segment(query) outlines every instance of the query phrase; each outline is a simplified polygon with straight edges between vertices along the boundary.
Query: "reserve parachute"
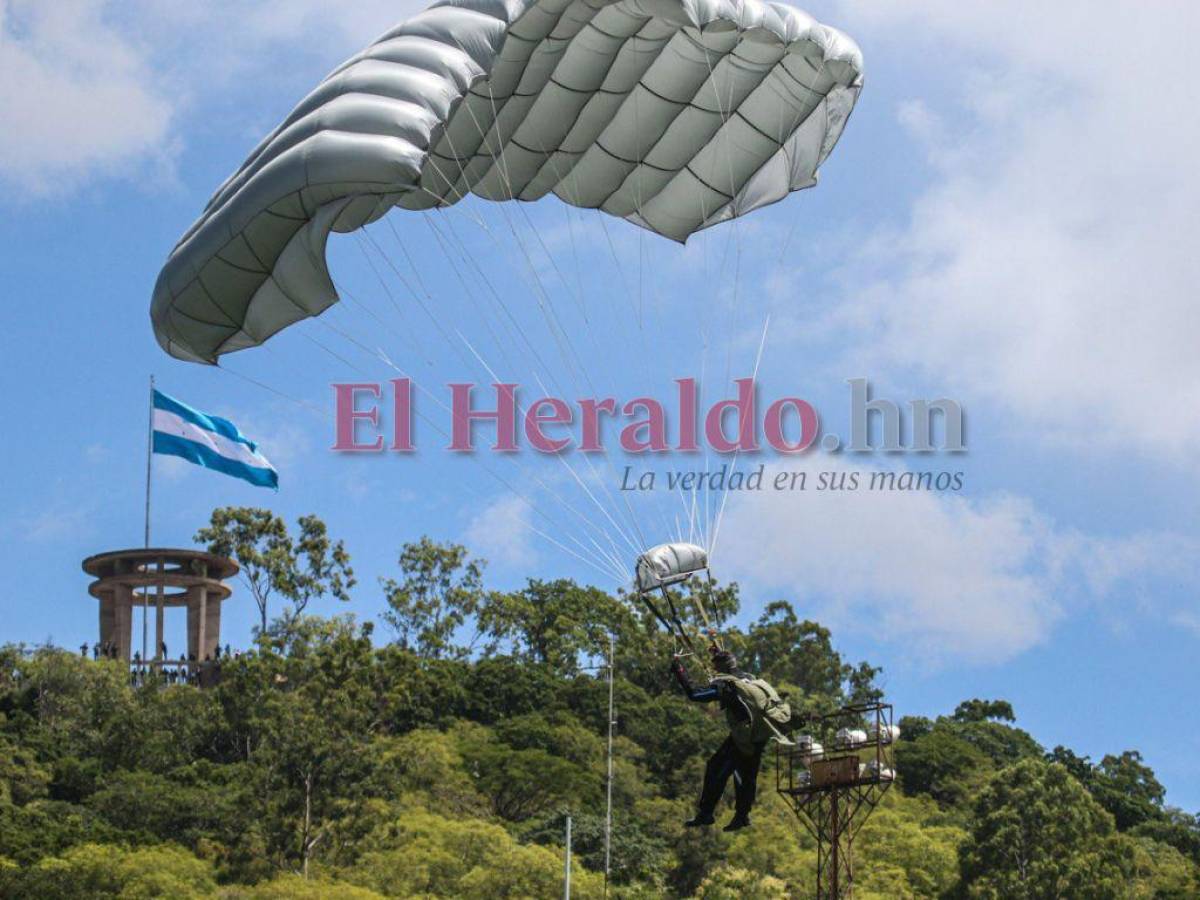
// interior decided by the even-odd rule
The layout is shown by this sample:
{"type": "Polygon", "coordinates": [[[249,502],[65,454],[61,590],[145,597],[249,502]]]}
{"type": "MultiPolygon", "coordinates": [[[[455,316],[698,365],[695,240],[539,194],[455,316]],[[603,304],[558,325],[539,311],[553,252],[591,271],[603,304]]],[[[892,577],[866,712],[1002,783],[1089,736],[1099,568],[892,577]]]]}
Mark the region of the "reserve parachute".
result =
{"type": "Polygon", "coordinates": [[[399,25],[334,71],[308,95],[215,194],[199,219],[176,245],[155,286],[150,318],[161,347],[179,359],[215,364],[224,354],[256,346],[296,321],[319,314],[338,299],[324,255],[329,232],[350,232],[379,219],[394,207],[413,211],[449,206],[471,193],[495,201],[538,199],[551,193],[573,206],[600,210],[676,241],[810,187],[842,131],[862,86],[862,57],[853,40],[790,6],[757,0],[448,0],[399,25]]]}

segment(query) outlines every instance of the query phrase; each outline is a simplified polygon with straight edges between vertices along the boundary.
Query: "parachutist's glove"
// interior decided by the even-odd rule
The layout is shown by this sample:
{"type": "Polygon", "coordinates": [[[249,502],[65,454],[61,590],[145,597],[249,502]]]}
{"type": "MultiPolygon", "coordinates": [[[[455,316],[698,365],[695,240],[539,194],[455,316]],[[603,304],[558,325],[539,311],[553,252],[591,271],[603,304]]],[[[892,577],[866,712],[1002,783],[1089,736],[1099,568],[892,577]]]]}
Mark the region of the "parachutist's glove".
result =
{"type": "Polygon", "coordinates": [[[681,687],[687,692],[691,692],[692,686],[681,659],[676,655],[672,660],[670,670],[681,687]]]}

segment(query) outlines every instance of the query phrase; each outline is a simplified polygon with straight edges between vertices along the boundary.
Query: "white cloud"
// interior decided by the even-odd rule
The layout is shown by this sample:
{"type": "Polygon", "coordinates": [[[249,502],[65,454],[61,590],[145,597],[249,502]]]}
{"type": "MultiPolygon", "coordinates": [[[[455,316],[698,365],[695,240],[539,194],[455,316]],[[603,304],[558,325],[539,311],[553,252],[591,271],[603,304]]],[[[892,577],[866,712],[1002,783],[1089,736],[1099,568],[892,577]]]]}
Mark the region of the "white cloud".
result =
{"type": "Polygon", "coordinates": [[[297,469],[309,455],[312,448],[312,428],[305,427],[308,423],[307,416],[303,425],[296,419],[280,416],[278,409],[266,415],[237,412],[231,412],[226,417],[237,425],[241,432],[255,442],[259,450],[280,473],[281,480],[285,471],[297,469]]]}
{"type": "Polygon", "coordinates": [[[887,272],[883,277],[846,274],[845,296],[831,319],[875,362],[953,382],[1004,405],[1029,428],[1075,445],[1126,446],[1156,458],[1183,460],[1200,434],[1200,358],[1194,347],[1200,316],[1193,289],[1200,278],[1200,255],[1195,252],[1200,192],[1195,163],[1200,147],[1200,123],[1187,102],[1200,88],[1192,44],[1200,19],[1196,4],[1084,3],[968,4],[938,0],[884,3],[845,0],[839,22],[877,52],[903,59],[915,83],[954,83],[956,106],[915,98],[898,109],[899,122],[924,149],[933,177],[900,233],[876,235],[854,269],[887,272]]]}
{"type": "Polygon", "coordinates": [[[174,483],[179,482],[194,474],[198,467],[194,464],[180,457],[161,454],[155,454],[153,464],[153,472],[155,477],[161,478],[168,482],[174,483]]]}
{"type": "MultiPolygon", "coordinates": [[[[101,177],[133,182],[170,181],[183,139],[175,130],[199,101],[220,95],[225,115],[239,115],[239,92],[261,86],[262,76],[291,77],[293,70],[279,67],[280,56],[316,65],[295,98],[315,83],[324,70],[423,7],[425,3],[378,1],[348,4],[317,0],[272,0],[252,5],[226,0],[197,4],[105,0],[0,0],[0,179],[10,195],[24,199],[68,194],[101,177]]],[[[263,114],[261,104],[245,108],[244,115],[257,121],[263,114]]],[[[262,121],[261,131],[273,126],[275,121],[262,121]]]]}
{"type": "MultiPolygon", "coordinates": [[[[1046,640],[1056,624],[1079,609],[1119,597],[1124,605],[1141,593],[1148,608],[1157,603],[1144,588],[1163,573],[1163,554],[1180,561],[1196,557],[1196,542],[1172,536],[1140,535],[1125,539],[1100,539],[1059,527],[1025,498],[1002,496],[976,501],[955,493],[879,491],[865,489],[874,470],[824,456],[769,466],[765,484],[770,487],[772,471],[803,470],[808,474],[807,491],[747,494],[730,502],[715,563],[723,577],[739,580],[759,594],[778,593],[818,608],[809,613],[823,622],[908,647],[914,658],[933,665],[950,661],[980,664],[1000,663],[1046,640]],[[859,475],[858,491],[816,491],[816,479],[820,471],[859,475]]],[[[1171,573],[1196,584],[1195,570],[1171,573]]]]}
{"type": "Polygon", "coordinates": [[[95,505],[88,502],[81,502],[77,500],[50,500],[36,510],[16,515],[0,528],[0,532],[10,538],[35,543],[61,543],[78,541],[91,534],[96,513],[95,505]]]}
{"type": "Polygon", "coordinates": [[[532,540],[534,535],[530,520],[532,511],[526,500],[514,495],[507,495],[499,498],[477,513],[468,524],[463,540],[473,553],[477,553],[495,565],[512,570],[526,569],[536,563],[537,555],[532,540]]]}
{"type": "Polygon", "coordinates": [[[110,455],[110,448],[106,445],[99,442],[87,445],[84,449],[84,458],[90,464],[98,465],[106,462],[110,455]]]}
{"type": "Polygon", "coordinates": [[[1180,611],[1172,617],[1173,624],[1193,633],[1196,637],[1200,637],[1200,613],[1192,611],[1180,611]]]}
{"type": "Polygon", "coordinates": [[[64,194],[98,174],[134,180],[169,166],[175,146],[169,134],[173,107],[150,69],[145,53],[106,21],[105,6],[100,0],[56,0],[52,3],[29,0],[0,0],[0,157],[0,180],[24,195],[64,194]]]}

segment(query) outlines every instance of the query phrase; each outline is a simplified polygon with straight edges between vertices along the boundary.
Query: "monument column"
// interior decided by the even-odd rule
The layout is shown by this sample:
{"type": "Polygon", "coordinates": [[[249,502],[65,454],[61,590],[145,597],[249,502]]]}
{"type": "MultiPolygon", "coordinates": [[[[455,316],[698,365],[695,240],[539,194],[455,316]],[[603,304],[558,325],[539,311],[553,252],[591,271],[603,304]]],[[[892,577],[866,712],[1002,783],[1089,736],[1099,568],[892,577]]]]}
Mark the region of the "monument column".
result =
{"type": "Polygon", "coordinates": [[[220,622],[221,606],[220,602],[213,602],[208,604],[206,630],[208,637],[208,644],[205,653],[215,658],[220,639],[220,622]]]}
{"type": "Polygon", "coordinates": [[[162,649],[164,638],[164,591],[163,576],[165,561],[160,555],[157,560],[156,626],[155,631],[156,637],[154,660],[163,660],[162,649]]]}
{"type": "Polygon", "coordinates": [[[116,646],[116,657],[128,662],[131,657],[132,613],[132,591],[130,587],[119,583],[114,589],[114,600],[113,633],[110,639],[116,646]]]}
{"type": "Polygon", "coordinates": [[[208,655],[208,616],[207,589],[202,585],[197,588],[199,596],[198,614],[198,632],[199,638],[197,659],[203,661],[208,655]]]}
{"type": "Polygon", "coordinates": [[[102,647],[113,640],[115,625],[115,589],[110,589],[99,593],[99,643],[102,647]]]}

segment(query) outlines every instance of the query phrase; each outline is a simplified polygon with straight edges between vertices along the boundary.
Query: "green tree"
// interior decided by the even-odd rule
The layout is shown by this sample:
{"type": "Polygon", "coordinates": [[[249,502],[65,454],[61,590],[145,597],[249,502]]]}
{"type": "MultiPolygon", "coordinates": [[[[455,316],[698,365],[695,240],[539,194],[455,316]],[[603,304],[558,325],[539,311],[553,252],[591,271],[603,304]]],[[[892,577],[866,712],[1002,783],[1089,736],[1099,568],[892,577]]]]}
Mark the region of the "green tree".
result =
{"type": "Polygon", "coordinates": [[[955,807],[963,805],[978,792],[993,771],[986,756],[971,744],[946,729],[936,728],[913,741],[905,741],[897,744],[895,754],[897,773],[906,793],[928,795],[944,806],[955,807]]]}
{"type": "Polygon", "coordinates": [[[1129,750],[1117,755],[1105,755],[1097,767],[1090,788],[1093,797],[1113,815],[1118,829],[1124,831],[1160,816],[1165,796],[1165,789],[1155,776],[1153,770],[1145,764],[1140,753],[1134,750],[1129,750]]]}
{"type": "Polygon", "coordinates": [[[926,799],[905,797],[898,792],[889,792],[881,805],[865,823],[855,841],[855,867],[856,897],[859,887],[869,891],[872,884],[884,896],[897,897],[908,894],[917,897],[943,897],[957,881],[957,853],[966,833],[960,828],[946,823],[944,815],[934,803],[926,799]]]}
{"type": "Polygon", "coordinates": [[[960,853],[960,889],[966,897],[1011,900],[1082,897],[1117,898],[1126,895],[1126,883],[1133,871],[1133,848],[1116,835],[1112,818],[1063,766],[1029,758],[997,773],[980,795],[975,807],[975,819],[960,853]]]}
{"type": "Polygon", "coordinates": [[[187,900],[212,897],[218,890],[210,865],[182,849],[168,845],[133,849],[117,846],[88,843],[71,849],[59,856],[44,858],[31,868],[0,871],[0,896],[50,898],[57,900],[92,900],[99,897],[118,897],[130,900],[147,900],[158,897],[169,897],[187,900]]]}
{"type": "Polygon", "coordinates": [[[401,648],[413,650],[424,657],[465,656],[470,648],[455,644],[455,633],[477,612],[483,596],[482,575],[484,562],[470,559],[466,547],[454,544],[439,544],[424,536],[418,542],[403,544],[398,561],[403,580],[380,579],[388,607],[382,618],[396,633],[401,648]]]}
{"type": "Polygon", "coordinates": [[[956,708],[952,717],[957,722],[980,722],[997,719],[1009,722],[1015,722],[1015,715],[1011,703],[1002,700],[992,701],[977,699],[972,699],[960,703],[956,708]]]}
{"type": "Polygon", "coordinates": [[[1048,760],[1062,764],[1083,784],[1100,804],[1113,815],[1119,831],[1126,831],[1148,823],[1162,821],[1166,816],[1163,808],[1165,789],[1137,750],[1128,750],[1119,755],[1106,755],[1097,766],[1086,756],[1078,756],[1068,748],[1057,746],[1045,756],[1048,760]]]}
{"type": "Polygon", "coordinates": [[[1174,847],[1200,866],[1200,819],[1177,808],[1166,806],[1158,816],[1136,826],[1131,832],[1136,835],[1148,837],[1174,847]]]}
{"type": "Polygon", "coordinates": [[[1131,897],[1158,900],[1191,900],[1200,895],[1200,876],[1195,865],[1181,852],[1168,844],[1144,837],[1130,839],[1134,852],[1134,881],[1131,892],[1131,897]]]}
{"type": "Polygon", "coordinates": [[[775,683],[798,688],[804,696],[797,701],[808,711],[822,711],[845,702],[871,702],[879,699],[883,694],[874,682],[882,670],[863,662],[855,666],[846,663],[833,647],[831,632],[813,621],[799,619],[792,605],[785,601],[774,601],[768,605],[760,617],[750,628],[744,640],[744,653],[747,667],[775,683]]]}
{"type": "Polygon", "coordinates": [[[791,896],[787,884],[783,880],[756,872],[726,865],[716,868],[700,885],[694,896],[700,900],[786,900],[791,896]]]}
{"type": "Polygon", "coordinates": [[[463,733],[458,747],[477,790],[488,798],[495,815],[513,822],[524,821],[590,793],[595,801],[596,774],[583,767],[537,746],[515,747],[490,732],[479,729],[472,729],[463,733]]]}
{"type": "MultiPolygon", "coordinates": [[[[452,820],[424,810],[410,810],[403,818],[381,827],[366,839],[367,851],[353,867],[342,872],[342,877],[391,897],[450,898],[457,900],[485,900],[556,897],[562,893],[563,860],[560,852],[542,846],[522,846],[501,826],[477,820],[452,820]]],[[[601,897],[602,880],[577,863],[572,874],[572,895],[584,899],[601,897]]]]}
{"type": "Polygon", "coordinates": [[[260,776],[258,787],[264,806],[264,819],[271,847],[284,863],[298,862],[299,870],[307,877],[312,858],[329,845],[336,821],[353,811],[370,779],[378,760],[368,751],[375,706],[371,681],[373,654],[370,626],[356,627],[352,617],[325,620],[308,617],[297,620],[283,643],[264,642],[263,655],[276,650],[287,653],[271,678],[271,689],[259,695],[254,715],[259,739],[251,757],[260,776]]]}
{"type": "Polygon", "coordinates": [[[581,654],[594,653],[606,645],[608,632],[629,618],[628,610],[615,599],[599,589],[581,587],[571,580],[543,581],[531,578],[521,591],[490,594],[480,610],[480,627],[490,639],[493,651],[504,644],[519,659],[546,666],[557,675],[572,675],[577,672],[581,654]]]}
{"type": "Polygon", "coordinates": [[[252,595],[260,612],[260,634],[267,633],[269,600],[275,593],[291,602],[287,620],[298,617],[313,599],[328,594],[343,602],[349,601],[348,591],[356,583],[343,542],[330,540],[325,522],[312,515],[298,518],[299,533],[293,539],[283,519],[264,509],[244,507],[223,507],[214,510],[208,526],[199,530],[194,539],[211,553],[236,559],[241,569],[240,576],[252,595]]]}
{"type": "MultiPolygon", "coordinates": [[[[611,860],[612,883],[616,885],[640,885],[661,889],[670,861],[669,847],[661,836],[653,834],[631,815],[618,815],[612,823],[611,860]]],[[[582,811],[572,813],[572,857],[591,871],[603,872],[605,857],[605,820],[603,815],[582,811]]],[[[522,840],[552,847],[561,846],[563,839],[563,816],[560,810],[536,820],[522,835],[522,840]]]]}

